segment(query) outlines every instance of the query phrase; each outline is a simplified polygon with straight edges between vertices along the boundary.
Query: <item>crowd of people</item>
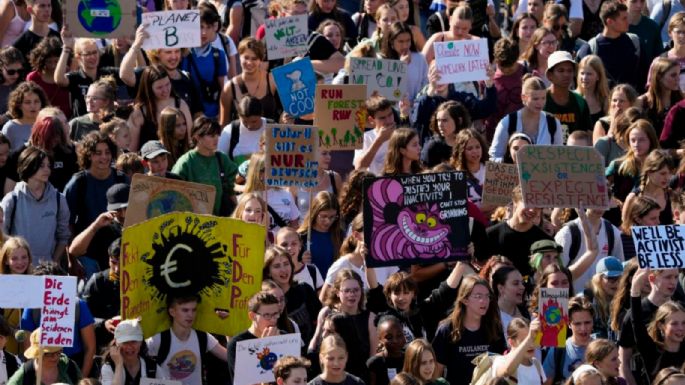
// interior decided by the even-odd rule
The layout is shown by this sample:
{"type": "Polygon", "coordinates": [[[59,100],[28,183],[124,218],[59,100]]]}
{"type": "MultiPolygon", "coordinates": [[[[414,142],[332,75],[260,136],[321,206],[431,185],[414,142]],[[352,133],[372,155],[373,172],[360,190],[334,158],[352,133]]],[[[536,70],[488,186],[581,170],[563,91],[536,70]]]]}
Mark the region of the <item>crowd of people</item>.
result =
{"type": "Polygon", "coordinates": [[[0,250],[0,274],[73,275],[80,278],[73,347],[41,346],[40,309],[1,309],[0,323],[0,384],[69,384],[138,385],[143,377],[176,380],[185,385],[234,385],[238,341],[300,332],[301,355],[278,358],[273,369],[276,385],[479,385],[483,384],[666,385],[685,384],[685,275],[677,269],[639,269],[630,228],[685,223],[685,130],[685,5],[672,0],[521,0],[309,0],[137,0],[138,12],[197,9],[200,21],[201,46],[188,49],[142,49],[151,33],[141,24],[130,38],[102,39],[75,37],[63,20],[63,7],[57,0],[0,0],[0,171],[2,244],[0,250]],[[120,267],[121,241],[132,177],[136,173],[215,186],[213,214],[268,226],[261,290],[249,300],[247,314],[216,312],[221,317],[247,317],[251,326],[239,334],[224,337],[193,329],[200,298],[194,294],[166,298],[171,329],[145,339],[139,320],[120,320],[120,267]],[[361,150],[333,152],[319,147],[316,188],[270,187],[265,184],[265,133],[268,124],[313,124],[314,115],[290,116],[283,110],[271,69],[298,58],[268,60],[264,19],[308,15],[307,54],[321,84],[351,84],[350,59],[360,57],[402,60],[408,67],[405,93],[395,102],[375,93],[365,101],[368,117],[361,150]],[[470,241],[466,260],[367,269],[362,184],[366,177],[459,171],[466,177],[470,241]],[[517,151],[528,145],[592,146],[603,156],[611,201],[606,210],[581,207],[531,208],[524,205],[521,187],[513,188],[510,205],[495,208],[482,200],[486,161],[517,164],[517,151]],[[484,81],[443,84],[435,58],[434,42],[486,39],[491,63],[484,81]],[[568,338],[563,347],[542,348],[535,342],[543,322],[537,306],[542,288],[568,288],[568,338]]]}

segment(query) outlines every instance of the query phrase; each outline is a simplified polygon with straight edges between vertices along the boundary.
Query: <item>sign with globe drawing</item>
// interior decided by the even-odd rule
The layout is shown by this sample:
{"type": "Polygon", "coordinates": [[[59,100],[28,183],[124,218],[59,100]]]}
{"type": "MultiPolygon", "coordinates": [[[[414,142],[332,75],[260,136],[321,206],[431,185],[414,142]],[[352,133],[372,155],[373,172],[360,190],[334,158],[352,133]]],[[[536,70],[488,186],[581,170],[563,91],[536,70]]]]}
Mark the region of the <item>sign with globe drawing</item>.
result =
{"type": "Polygon", "coordinates": [[[135,33],[136,25],[136,2],[124,0],[66,0],[66,5],[64,11],[69,29],[74,37],[113,38],[131,36],[135,33]]]}
{"type": "Polygon", "coordinates": [[[212,214],[216,196],[216,190],[214,186],[139,174],[135,174],[132,179],[127,212],[124,226],[127,227],[161,215],[173,212],[192,212],[196,214],[212,214]]]}

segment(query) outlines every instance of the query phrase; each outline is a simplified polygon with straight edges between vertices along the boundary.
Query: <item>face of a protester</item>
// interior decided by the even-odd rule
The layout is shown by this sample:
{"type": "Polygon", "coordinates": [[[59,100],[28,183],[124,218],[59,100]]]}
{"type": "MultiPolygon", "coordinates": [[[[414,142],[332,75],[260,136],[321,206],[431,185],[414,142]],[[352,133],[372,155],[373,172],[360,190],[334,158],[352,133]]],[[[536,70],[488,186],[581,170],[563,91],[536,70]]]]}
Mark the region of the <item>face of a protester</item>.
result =
{"type": "Polygon", "coordinates": [[[157,80],[152,83],[152,90],[154,95],[157,100],[162,101],[166,100],[170,97],[171,93],[171,89],[172,89],[170,80],[168,76],[166,76],[157,80]]]}
{"type": "Polygon", "coordinates": [[[348,357],[347,353],[344,349],[338,348],[333,348],[324,353],[320,354],[320,361],[321,361],[323,370],[328,374],[332,376],[341,376],[344,372],[348,357]]]}
{"type": "Polygon", "coordinates": [[[436,367],[434,354],[428,350],[424,350],[422,354],[419,368],[419,372],[422,381],[426,382],[432,379],[436,367]]]}
{"type": "Polygon", "coordinates": [[[666,340],[673,343],[681,343],[685,336],[685,312],[680,311],[676,311],[666,317],[661,327],[664,338],[666,340]]]}
{"type": "Polygon", "coordinates": [[[665,297],[669,297],[673,295],[677,287],[678,281],[678,269],[668,269],[666,270],[662,270],[657,274],[655,274],[653,280],[652,279],[654,289],[660,294],[665,297]]]}
{"type": "Polygon", "coordinates": [[[514,210],[513,215],[515,216],[519,223],[524,224],[534,223],[537,218],[539,218],[542,209],[536,208],[528,208],[524,207],[523,202],[518,202],[514,204],[514,210]]]}
{"type": "Polygon", "coordinates": [[[414,136],[404,148],[400,149],[401,155],[406,159],[412,161],[419,161],[420,157],[421,149],[418,136],[414,136]]]}
{"type": "Polygon", "coordinates": [[[276,287],[269,290],[267,291],[271,294],[276,298],[277,298],[279,302],[278,304],[279,312],[283,313],[286,303],[285,295],[283,291],[280,287],[276,287]]]}
{"type": "Polygon", "coordinates": [[[207,134],[198,137],[196,141],[197,147],[202,149],[208,152],[215,152],[218,146],[219,136],[218,134],[207,134]]]}
{"type": "Polygon", "coordinates": [[[647,155],[649,151],[650,145],[650,141],[647,135],[641,130],[637,129],[634,129],[629,132],[628,139],[630,148],[637,157],[643,157],[647,155]]]}
{"type": "Polygon", "coordinates": [[[553,34],[549,34],[544,37],[536,47],[537,51],[539,55],[545,58],[549,57],[553,52],[557,50],[558,42],[557,37],[553,34]]]}
{"type": "Polygon", "coordinates": [[[287,251],[293,259],[298,258],[302,244],[300,239],[298,235],[294,232],[290,231],[277,237],[276,243],[287,251]]]}
{"type": "Polygon", "coordinates": [[[541,112],[544,107],[546,100],[546,90],[528,90],[522,94],[522,99],[524,106],[537,113],[541,112]]]}
{"type": "Polygon", "coordinates": [[[521,148],[530,144],[529,142],[523,139],[515,139],[515,140],[511,142],[510,149],[510,155],[515,164],[516,162],[517,164],[517,153],[521,148]]]}
{"type": "Polygon", "coordinates": [[[593,364],[600,372],[604,377],[615,377],[619,376],[619,370],[618,349],[613,349],[608,355],[601,360],[593,362],[593,364]]]}
{"type": "Polygon", "coordinates": [[[480,284],[476,284],[473,288],[471,294],[467,297],[465,301],[466,309],[467,314],[470,314],[475,316],[480,317],[484,316],[487,312],[490,305],[491,299],[491,295],[489,289],[485,286],[480,284]]]}
{"type": "Polygon", "coordinates": [[[577,342],[579,342],[584,345],[590,342],[593,325],[593,321],[591,313],[587,311],[576,311],[571,315],[569,327],[570,327],[577,342]]]}
{"type": "Polygon", "coordinates": [[[298,367],[290,369],[290,373],[288,378],[283,381],[283,385],[306,385],[307,381],[307,370],[302,367],[298,367]]]}
{"type": "Polygon", "coordinates": [[[342,43],[342,35],[340,29],[337,25],[327,25],[323,30],[323,36],[333,45],[336,50],[340,50],[342,43]]]}
{"type": "Polygon", "coordinates": [[[556,86],[566,89],[570,88],[572,84],[574,75],[574,64],[567,62],[556,64],[549,73],[550,77],[550,81],[556,86]]]}
{"type": "Polygon", "coordinates": [[[401,0],[397,2],[396,2],[394,6],[394,9],[398,12],[399,20],[399,21],[406,22],[409,17],[410,10],[408,0],[401,0]]]}
{"type": "Polygon", "coordinates": [[[245,205],[241,219],[246,222],[253,223],[263,223],[263,210],[261,205],[259,201],[255,198],[248,201],[245,205]]]}
{"type": "Polygon", "coordinates": [[[391,25],[398,20],[397,12],[391,9],[382,13],[379,19],[377,22],[383,33],[387,33],[391,25]]]}
{"type": "Polygon", "coordinates": [[[357,308],[362,295],[362,288],[357,280],[353,279],[347,279],[341,283],[338,292],[338,296],[341,303],[349,308],[357,308]]]}
{"type": "Polygon", "coordinates": [[[84,69],[89,70],[96,70],[99,63],[100,54],[97,46],[94,42],[90,41],[79,46],[77,54],[79,58],[84,69]]]}
{"type": "Polygon", "coordinates": [[[469,38],[469,32],[472,27],[472,21],[459,19],[455,16],[452,17],[451,30],[455,40],[461,40],[469,38]]]}
{"type": "Polygon", "coordinates": [[[183,304],[177,303],[169,308],[169,313],[173,319],[175,323],[186,328],[191,328],[193,324],[196,317],[197,309],[197,302],[188,302],[183,304]]]}
{"type": "Polygon", "coordinates": [[[179,64],[181,60],[181,49],[160,49],[158,52],[158,58],[160,63],[165,69],[169,70],[173,70],[177,69],[179,64]]]}
{"type": "Polygon", "coordinates": [[[9,258],[8,265],[12,274],[25,274],[27,269],[29,265],[29,259],[28,252],[24,247],[19,247],[11,251],[9,258]]]}
{"type": "Polygon", "coordinates": [[[674,66],[666,72],[663,76],[661,80],[661,85],[665,90],[672,91],[680,91],[680,70],[679,66],[674,66]]]}
{"type": "Polygon", "coordinates": [[[258,70],[260,65],[261,65],[261,61],[259,57],[255,53],[255,52],[247,48],[240,56],[240,60],[241,66],[244,72],[249,73],[253,73],[258,70]]]}
{"type": "Polygon", "coordinates": [[[95,151],[91,157],[91,167],[100,170],[107,169],[111,166],[112,156],[109,147],[106,143],[97,143],[95,151]]]}
{"type": "Polygon", "coordinates": [[[127,358],[136,357],[139,355],[140,349],[142,342],[138,341],[129,341],[121,344],[117,344],[120,348],[121,355],[127,358]]]}
{"type": "Polygon", "coordinates": [[[8,63],[2,67],[2,75],[5,80],[4,85],[12,85],[16,83],[20,78],[23,70],[23,66],[18,62],[14,63],[8,63]]]}
{"type": "Polygon", "coordinates": [[[589,65],[584,65],[586,66],[581,67],[579,71],[580,82],[582,86],[586,89],[594,89],[597,81],[598,81],[598,75],[596,71],[589,65]]]}
{"type": "Polygon", "coordinates": [[[277,325],[278,319],[281,313],[278,304],[262,304],[256,313],[252,313],[253,319],[256,325],[259,330],[264,330],[270,327],[274,327],[277,325]]]}
{"type": "Polygon", "coordinates": [[[292,265],[289,257],[283,256],[277,256],[272,262],[269,267],[269,274],[271,279],[280,285],[289,285],[292,274],[292,265]]]}
{"type": "Polygon", "coordinates": [[[452,135],[456,132],[456,125],[454,121],[450,115],[447,110],[442,110],[437,112],[436,119],[438,129],[440,133],[443,137],[448,137],[452,135]]]}
{"type": "Polygon", "coordinates": [[[648,182],[652,185],[664,189],[669,186],[670,180],[673,174],[671,170],[667,166],[663,166],[662,168],[656,171],[647,174],[648,182]]]}
{"type": "Polygon", "coordinates": [[[498,290],[501,298],[506,301],[518,305],[523,302],[524,287],[523,283],[523,279],[520,273],[517,270],[510,272],[505,281],[504,285],[499,285],[498,290]]]}
{"type": "Polygon", "coordinates": [[[563,272],[555,272],[549,275],[546,287],[549,288],[562,288],[566,289],[570,288],[570,282],[567,275],[563,272]]]}
{"type": "Polygon", "coordinates": [[[23,97],[20,107],[22,113],[22,117],[28,119],[35,119],[39,112],[42,107],[42,103],[39,95],[33,92],[26,92],[23,97]]]}
{"type": "Polygon", "coordinates": [[[201,35],[201,45],[204,46],[211,43],[216,40],[217,32],[219,28],[219,23],[209,24],[205,23],[201,23],[201,29],[200,27],[201,35]]]}
{"type": "Polygon", "coordinates": [[[621,90],[617,90],[612,93],[610,103],[610,108],[613,112],[617,110],[621,112],[625,111],[626,109],[630,107],[630,102],[625,93],[621,90]]]}
{"type": "Polygon", "coordinates": [[[414,291],[400,290],[394,290],[390,295],[390,301],[393,307],[397,310],[405,312],[410,310],[412,302],[414,301],[415,295],[414,291]]]}
{"type": "Polygon", "coordinates": [[[393,50],[398,53],[399,57],[404,56],[409,54],[411,49],[411,45],[412,37],[410,33],[406,32],[400,34],[393,40],[392,45],[393,50]]]}
{"type": "Polygon", "coordinates": [[[531,39],[534,32],[537,27],[536,21],[530,18],[526,18],[528,19],[523,19],[520,23],[518,27],[518,36],[521,41],[529,42],[531,39]]]}

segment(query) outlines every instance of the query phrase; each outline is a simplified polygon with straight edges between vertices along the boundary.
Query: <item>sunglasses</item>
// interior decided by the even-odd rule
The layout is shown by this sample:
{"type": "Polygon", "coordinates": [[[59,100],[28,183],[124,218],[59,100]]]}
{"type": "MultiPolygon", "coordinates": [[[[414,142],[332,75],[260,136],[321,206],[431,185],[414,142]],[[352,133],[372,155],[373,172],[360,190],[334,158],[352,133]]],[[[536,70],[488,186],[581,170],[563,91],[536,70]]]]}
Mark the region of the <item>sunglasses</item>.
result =
{"type": "Polygon", "coordinates": [[[555,31],[563,30],[567,29],[568,24],[556,24],[551,28],[555,31]]]}
{"type": "Polygon", "coordinates": [[[22,73],[20,69],[5,69],[6,73],[11,76],[22,73]]]}

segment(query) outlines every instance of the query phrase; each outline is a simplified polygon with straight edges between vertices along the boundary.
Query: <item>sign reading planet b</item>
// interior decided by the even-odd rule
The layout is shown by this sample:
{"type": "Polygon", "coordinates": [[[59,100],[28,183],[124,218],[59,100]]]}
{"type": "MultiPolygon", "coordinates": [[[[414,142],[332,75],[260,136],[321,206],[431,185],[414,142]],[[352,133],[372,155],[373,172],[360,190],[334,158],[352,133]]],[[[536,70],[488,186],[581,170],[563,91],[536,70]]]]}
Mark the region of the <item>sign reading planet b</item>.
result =
{"type": "Polygon", "coordinates": [[[136,13],[135,6],[136,2],[131,1],[113,0],[66,0],[67,5],[65,9],[65,13],[67,18],[67,24],[71,32],[74,37],[92,37],[96,38],[107,37],[118,37],[133,36],[136,26],[136,13]]]}

